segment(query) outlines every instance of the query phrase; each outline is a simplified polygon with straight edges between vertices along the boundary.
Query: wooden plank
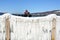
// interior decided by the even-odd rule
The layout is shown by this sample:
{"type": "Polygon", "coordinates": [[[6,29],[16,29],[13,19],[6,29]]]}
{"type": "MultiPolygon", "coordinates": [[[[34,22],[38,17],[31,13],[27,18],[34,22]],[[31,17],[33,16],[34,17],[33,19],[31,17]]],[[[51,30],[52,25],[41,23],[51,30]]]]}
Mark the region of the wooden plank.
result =
{"type": "Polygon", "coordinates": [[[56,29],[56,21],[55,17],[52,21],[52,36],[51,40],[55,40],[55,39],[56,35],[55,37],[56,29]]]}
{"type": "Polygon", "coordinates": [[[10,25],[9,16],[6,20],[6,24],[5,22],[6,26],[6,40],[10,40],[10,25]]]}

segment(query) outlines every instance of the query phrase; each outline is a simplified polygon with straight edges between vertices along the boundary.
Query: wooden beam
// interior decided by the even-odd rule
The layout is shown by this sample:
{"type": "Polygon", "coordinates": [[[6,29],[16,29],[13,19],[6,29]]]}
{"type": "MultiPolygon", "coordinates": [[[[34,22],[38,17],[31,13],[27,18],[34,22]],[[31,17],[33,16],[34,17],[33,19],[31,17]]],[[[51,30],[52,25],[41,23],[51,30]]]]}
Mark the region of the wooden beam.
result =
{"type": "Polygon", "coordinates": [[[6,24],[5,22],[6,28],[6,40],[10,40],[10,25],[9,16],[6,20],[6,24]]]}
{"type": "Polygon", "coordinates": [[[56,21],[55,17],[52,21],[52,34],[51,38],[52,36],[51,40],[55,40],[56,35],[55,37],[56,29],[56,21]]]}

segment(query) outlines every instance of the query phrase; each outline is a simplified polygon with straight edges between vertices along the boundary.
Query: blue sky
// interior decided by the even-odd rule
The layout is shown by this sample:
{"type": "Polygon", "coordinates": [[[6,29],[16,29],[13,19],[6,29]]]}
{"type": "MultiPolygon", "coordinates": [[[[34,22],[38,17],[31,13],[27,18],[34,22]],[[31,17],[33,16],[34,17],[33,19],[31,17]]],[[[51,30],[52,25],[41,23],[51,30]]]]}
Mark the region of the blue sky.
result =
{"type": "Polygon", "coordinates": [[[28,11],[32,13],[33,12],[41,12],[53,10],[60,10],[60,0],[0,0],[0,12],[5,12],[16,13],[14,12],[18,13],[16,12],[21,13],[23,13],[25,9],[30,10],[28,11]]]}

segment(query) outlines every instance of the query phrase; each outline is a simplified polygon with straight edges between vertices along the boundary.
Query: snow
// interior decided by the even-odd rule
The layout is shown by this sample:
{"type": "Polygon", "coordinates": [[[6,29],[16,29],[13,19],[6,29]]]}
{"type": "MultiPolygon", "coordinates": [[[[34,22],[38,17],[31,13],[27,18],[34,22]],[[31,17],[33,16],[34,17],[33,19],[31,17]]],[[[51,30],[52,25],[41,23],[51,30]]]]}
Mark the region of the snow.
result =
{"type": "Polygon", "coordinates": [[[3,15],[1,16],[0,17],[0,40],[5,40],[5,33],[6,35],[5,30],[5,19],[3,15]]]}
{"type": "Polygon", "coordinates": [[[44,17],[21,17],[21,16],[13,16],[12,14],[10,19],[10,25],[11,25],[11,28],[13,27],[13,32],[11,32],[11,40],[51,40],[51,32],[50,32],[52,28],[52,20],[53,20],[53,18],[56,18],[56,15],[55,14],[52,14],[44,17]],[[15,34],[15,35],[14,34],[15,34]],[[13,36],[14,35],[14,36],[13,36]]]}
{"type": "Polygon", "coordinates": [[[51,35],[52,25],[52,21],[55,17],[56,21],[56,40],[60,40],[60,16],[58,16],[55,14],[51,14],[47,16],[43,17],[27,17],[15,16],[8,13],[5,14],[1,16],[0,17],[0,40],[5,40],[6,36],[5,33],[6,35],[5,26],[5,22],[7,18],[9,18],[10,24],[11,33],[10,36],[11,36],[11,40],[51,40],[51,35]]]}

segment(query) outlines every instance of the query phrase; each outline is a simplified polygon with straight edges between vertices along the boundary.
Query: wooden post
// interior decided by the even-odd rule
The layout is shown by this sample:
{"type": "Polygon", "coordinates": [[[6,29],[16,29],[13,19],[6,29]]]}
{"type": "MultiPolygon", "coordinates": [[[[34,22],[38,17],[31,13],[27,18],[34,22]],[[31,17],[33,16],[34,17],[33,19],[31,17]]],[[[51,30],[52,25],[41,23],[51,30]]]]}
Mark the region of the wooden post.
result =
{"type": "Polygon", "coordinates": [[[51,38],[52,36],[51,40],[55,40],[55,39],[56,35],[55,37],[56,33],[55,35],[56,31],[56,21],[55,17],[52,21],[52,34],[51,38]]]}
{"type": "Polygon", "coordinates": [[[6,26],[6,40],[10,40],[10,23],[9,18],[10,17],[6,18],[6,24],[5,22],[6,26]]]}

